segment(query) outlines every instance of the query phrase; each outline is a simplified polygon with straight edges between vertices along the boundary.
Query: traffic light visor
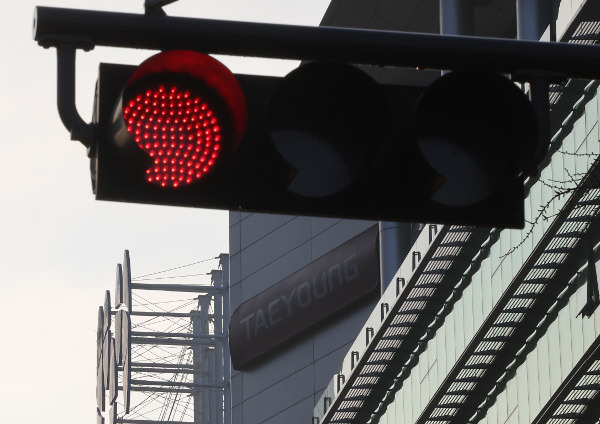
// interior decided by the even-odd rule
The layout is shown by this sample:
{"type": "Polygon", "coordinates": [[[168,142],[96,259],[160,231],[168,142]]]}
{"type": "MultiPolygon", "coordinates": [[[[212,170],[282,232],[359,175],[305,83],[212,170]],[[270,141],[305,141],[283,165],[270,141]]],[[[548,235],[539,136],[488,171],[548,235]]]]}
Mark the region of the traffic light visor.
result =
{"type": "Polygon", "coordinates": [[[211,171],[223,157],[232,151],[242,139],[247,121],[246,104],[242,90],[234,75],[222,64],[209,56],[193,51],[176,50],[160,53],[146,60],[133,72],[124,89],[122,100],[117,107],[117,115],[121,115],[127,132],[137,146],[151,158],[151,166],[146,169],[145,181],[165,187],[177,187],[193,183],[211,171]]]}

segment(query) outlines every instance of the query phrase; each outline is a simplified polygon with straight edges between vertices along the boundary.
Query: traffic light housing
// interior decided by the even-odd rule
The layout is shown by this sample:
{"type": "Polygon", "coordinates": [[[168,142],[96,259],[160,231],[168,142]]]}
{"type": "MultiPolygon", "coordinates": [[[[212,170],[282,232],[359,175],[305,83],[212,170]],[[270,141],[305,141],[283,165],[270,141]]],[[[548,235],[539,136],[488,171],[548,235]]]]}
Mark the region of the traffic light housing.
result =
{"type": "Polygon", "coordinates": [[[98,127],[91,157],[92,178],[96,199],[259,212],[381,220],[404,220],[515,227],[523,225],[523,176],[537,145],[535,114],[524,94],[506,77],[486,72],[460,71],[445,75],[426,88],[378,84],[363,71],[347,64],[314,62],[303,65],[284,78],[231,74],[213,58],[188,51],[168,51],[153,57],[138,67],[101,64],[97,87],[94,120],[98,127]],[[196,118],[196,122],[176,122],[178,117],[196,118]],[[197,113],[192,110],[205,106],[210,110],[197,113]],[[142,113],[158,120],[138,119],[142,113]]]}
{"type": "MultiPolygon", "coordinates": [[[[600,79],[600,47],[590,45],[330,27],[314,27],[42,7],[35,7],[32,36],[41,46],[57,48],[57,103],[59,115],[71,138],[82,142],[92,160],[92,174],[97,198],[126,201],[324,216],[519,227],[523,225],[523,175],[536,175],[539,162],[544,158],[550,142],[548,85],[565,83],[569,79],[600,79]],[[303,67],[279,83],[277,79],[237,76],[248,105],[248,124],[239,146],[226,155],[200,180],[168,188],[163,174],[156,175],[140,164],[149,161],[133,141],[116,148],[114,135],[106,129],[116,101],[133,70],[101,68],[94,121],[88,124],[80,117],[75,104],[75,52],[80,49],[85,51],[101,46],[167,51],[181,48],[213,54],[299,60],[304,62],[327,61],[384,67],[454,71],[425,89],[379,85],[390,111],[375,131],[357,144],[364,148],[364,162],[359,151],[329,136],[362,133],[345,130],[364,119],[363,111],[378,108],[368,103],[352,112],[348,127],[330,125],[329,111],[338,111],[364,97],[349,84],[339,98],[346,100],[329,103],[340,90],[328,90],[347,77],[314,84],[327,90],[309,90],[310,74],[333,75],[324,71],[310,72],[314,65],[303,67]],[[298,77],[300,89],[287,91],[314,97],[301,101],[327,112],[317,125],[306,119],[297,120],[304,128],[279,126],[276,121],[287,122],[270,103],[280,96],[283,110],[300,101],[277,93],[298,77]],[[530,103],[512,82],[529,84],[530,103]],[[322,140],[304,130],[317,127],[322,140]],[[150,174],[144,179],[135,171],[139,168],[150,174]],[[165,183],[165,190],[158,190],[157,180],[165,183]]],[[[190,169],[176,167],[166,178],[190,169]]]]}

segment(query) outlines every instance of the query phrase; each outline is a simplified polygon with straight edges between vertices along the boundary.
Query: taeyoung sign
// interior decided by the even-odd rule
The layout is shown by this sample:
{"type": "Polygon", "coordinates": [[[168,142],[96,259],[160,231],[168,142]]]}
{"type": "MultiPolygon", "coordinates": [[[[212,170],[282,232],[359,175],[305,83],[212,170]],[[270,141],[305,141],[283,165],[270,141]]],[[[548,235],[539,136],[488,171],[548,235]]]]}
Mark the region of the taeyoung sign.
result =
{"type": "Polygon", "coordinates": [[[233,313],[230,323],[229,338],[232,366],[238,370],[244,370],[267,353],[379,288],[379,266],[377,252],[377,227],[373,226],[320,258],[244,303],[233,313]]]}

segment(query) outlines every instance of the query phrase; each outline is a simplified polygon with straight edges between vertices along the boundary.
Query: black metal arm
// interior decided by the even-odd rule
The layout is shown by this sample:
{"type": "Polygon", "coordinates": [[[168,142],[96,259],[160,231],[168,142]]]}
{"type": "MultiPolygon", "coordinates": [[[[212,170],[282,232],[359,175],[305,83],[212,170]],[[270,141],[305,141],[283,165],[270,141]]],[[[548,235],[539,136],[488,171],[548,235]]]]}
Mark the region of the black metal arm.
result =
{"type": "Polygon", "coordinates": [[[509,74],[525,69],[562,74],[569,78],[600,79],[600,46],[489,38],[410,33],[377,30],[268,24],[107,12],[41,7],[36,7],[34,23],[34,40],[39,41],[50,34],[88,39],[96,45],[157,50],[188,49],[206,52],[204,53],[306,60],[337,60],[356,64],[452,70],[469,68],[509,74]]]}

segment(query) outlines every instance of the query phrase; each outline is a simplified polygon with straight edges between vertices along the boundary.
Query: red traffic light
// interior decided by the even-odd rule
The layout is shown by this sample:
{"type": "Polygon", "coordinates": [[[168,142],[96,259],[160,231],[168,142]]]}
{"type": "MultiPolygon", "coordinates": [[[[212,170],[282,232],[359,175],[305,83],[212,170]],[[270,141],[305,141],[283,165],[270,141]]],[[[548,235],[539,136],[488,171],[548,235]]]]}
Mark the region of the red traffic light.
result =
{"type": "Polygon", "coordinates": [[[529,133],[534,122],[527,99],[507,80],[496,81],[486,75],[476,75],[461,84],[462,78],[450,76],[429,88],[377,84],[346,64],[308,63],[284,78],[245,75],[211,72],[211,65],[223,70],[222,65],[196,52],[174,52],[162,53],[138,67],[102,64],[99,72],[95,121],[98,125],[91,157],[92,182],[97,199],[260,212],[371,219],[464,223],[471,225],[517,226],[523,223],[523,163],[527,163],[535,137],[514,136],[529,133]],[[191,119],[195,96],[213,115],[201,119],[203,132],[174,121],[176,117],[191,119]],[[482,91],[474,113],[456,105],[456,101],[472,91],[482,91]],[[152,120],[125,122],[124,115],[147,110],[165,118],[159,124],[152,120]],[[201,155],[208,150],[200,166],[200,179],[196,179],[196,164],[186,165],[193,152],[201,155]],[[178,63],[180,58],[200,57],[205,67],[178,63]],[[489,97],[484,89],[491,81],[496,88],[489,97]],[[168,116],[175,128],[162,130],[168,116]],[[497,112],[500,106],[513,110],[508,115],[497,112]],[[469,85],[476,76],[479,83],[470,92],[469,85]],[[219,148],[214,149],[216,135],[220,135],[219,148]],[[488,125],[495,130],[493,136],[485,131],[488,125]],[[460,116],[478,117],[475,123],[460,116]],[[462,165],[456,165],[450,158],[459,158],[462,165]],[[213,160],[207,172],[201,168],[213,160]],[[206,129],[211,139],[208,147],[206,129]],[[126,130],[129,123],[133,136],[126,130]]]}
{"type": "Polygon", "coordinates": [[[121,117],[127,133],[146,154],[151,157],[151,164],[146,170],[145,181],[164,187],[177,187],[191,184],[210,172],[223,156],[231,152],[239,143],[243,136],[247,120],[246,104],[242,90],[234,75],[222,64],[209,56],[193,51],[177,50],[160,53],[144,61],[130,77],[125,87],[122,98],[117,107],[115,118],[121,117]]]}

